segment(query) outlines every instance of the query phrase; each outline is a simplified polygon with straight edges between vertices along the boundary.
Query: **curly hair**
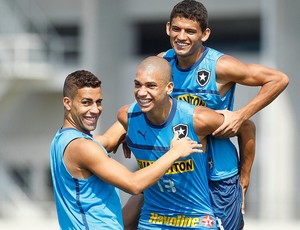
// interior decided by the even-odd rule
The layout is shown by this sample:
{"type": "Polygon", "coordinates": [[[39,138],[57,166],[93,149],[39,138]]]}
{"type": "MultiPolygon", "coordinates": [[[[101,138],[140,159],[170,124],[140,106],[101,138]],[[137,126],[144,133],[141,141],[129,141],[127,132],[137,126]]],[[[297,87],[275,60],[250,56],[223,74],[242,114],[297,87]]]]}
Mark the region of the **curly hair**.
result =
{"type": "Polygon", "coordinates": [[[101,81],[92,73],[88,71],[84,70],[79,70],[72,73],[71,73],[66,77],[63,88],[63,96],[66,97],[74,98],[75,95],[78,89],[80,89],[86,87],[96,88],[101,87],[101,81]]]}
{"type": "Polygon", "coordinates": [[[172,20],[177,17],[180,17],[192,20],[198,22],[202,31],[204,31],[208,26],[208,13],[206,7],[201,3],[197,1],[193,0],[183,0],[174,6],[171,12],[170,17],[170,22],[172,25],[172,20]]]}

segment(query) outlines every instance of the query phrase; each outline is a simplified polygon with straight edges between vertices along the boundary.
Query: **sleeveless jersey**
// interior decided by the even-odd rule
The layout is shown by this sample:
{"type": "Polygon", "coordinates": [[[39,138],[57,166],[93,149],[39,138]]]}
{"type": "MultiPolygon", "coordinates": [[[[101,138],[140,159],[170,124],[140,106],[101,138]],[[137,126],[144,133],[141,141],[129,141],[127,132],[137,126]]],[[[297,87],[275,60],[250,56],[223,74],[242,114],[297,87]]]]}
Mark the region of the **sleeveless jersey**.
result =
{"type": "MultiPolygon", "coordinates": [[[[139,222],[139,229],[216,229],[215,217],[212,210],[208,185],[208,179],[207,154],[194,153],[187,157],[176,161],[172,166],[158,182],[144,191],[144,203],[139,222]]],[[[170,143],[174,135],[175,130],[179,132],[179,138],[187,136],[199,142],[198,136],[195,132],[193,122],[193,115],[195,106],[189,104],[185,102],[173,99],[171,112],[166,121],[160,125],[153,125],[141,111],[137,103],[133,103],[128,112],[128,127],[126,139],[128,145],[137,160],[139,167],[143,168],[151,164],[164,154],[170,149],[170,143]]]]}
{"type": "Polygon", "coordinates": [[[64,151],[70,142],[78,138],[85,138],[97,142],[102,149],[106,152],[102,145],[90,136],[73,128],[59,129],[51,144],[50,152],[51,172],[54,189],[54,193],[60,229],[96,230],[97,229],[124,229],[123,224],[120,198],[118,189],[111,185],[103,181],[94,175],[86,179],[82,179],[74,178],[69,172],[63,160],[64,151]]]}
{"type": "MultiPolygon", "coordinates": [[[[177,65],[177,59],[175,51],[172,48],[165,53],[164,58],[169,61],[172,68],[172,79],[174,83],[174,89],[172,95],[173,97],[187,102],[194,105],[206,106],[214,110],[233,109],[235,85],[222,97],[219,94],[216,82],[216,65],[217,61],[223,54],[211,48],[205,47],[205,51],[199,61],[192,66],[186,69],[180,69],[177,65]]],[[[210,137],[209,139],[210,151],[211,157],[209,157],[210,175],[210,180],[219,180],[228,178],[238,173],[238,158],[236,149],[233,143],[228,139],[221,139],[210,137]]]]}

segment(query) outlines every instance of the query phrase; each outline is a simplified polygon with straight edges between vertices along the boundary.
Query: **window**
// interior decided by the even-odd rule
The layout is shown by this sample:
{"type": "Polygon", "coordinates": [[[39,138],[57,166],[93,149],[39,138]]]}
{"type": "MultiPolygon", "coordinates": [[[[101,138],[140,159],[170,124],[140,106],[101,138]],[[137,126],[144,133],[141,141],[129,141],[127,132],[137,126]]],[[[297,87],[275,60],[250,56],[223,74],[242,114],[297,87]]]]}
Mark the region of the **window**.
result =
{"type": "MultiPolygon", "coordinates": [[[[260,49],[260,17],[252,17],[246,18],[229,18],[211,19],[208,26],[211,28],[212,32],[208,41],[204,43],[205,45],[216,49],[223,52],[258,52],[260,49]]],[[[155,55],[170,48],[169,38],[166,33],[165,28],[166,21],[142,21],[133,25],[137,34],[137,46],[136,55],[155,55]]]]}

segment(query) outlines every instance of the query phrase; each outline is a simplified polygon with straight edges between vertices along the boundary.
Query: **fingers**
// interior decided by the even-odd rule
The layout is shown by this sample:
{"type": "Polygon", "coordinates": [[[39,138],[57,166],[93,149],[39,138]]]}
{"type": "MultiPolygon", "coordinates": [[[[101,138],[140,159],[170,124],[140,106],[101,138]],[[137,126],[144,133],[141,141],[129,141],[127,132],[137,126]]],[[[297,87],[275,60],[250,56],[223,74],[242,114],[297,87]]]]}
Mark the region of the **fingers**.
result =
{"type": "Polygon", "coordinates": [[[196,141],[194,141],[189,138],[187,138],[187,141],[189,141],[191,145],[192,152],[203,153],[202,146],[202,144],[201,144],[196,141]]]}
{"type": "Polygon", "coordinates": [[[179,135],[178,132],[174,132],[174,135],[172,141],[171,139],[170,147],[172,148],[173,147],[175,142],[179,139],[179,135]]]}
{"type": "Polygon", "coordinates": [[[174,137],[173,138],[174,140],[178,140],[179,138],[179,134],[176,130],[176,132],[174,132],[174,137]]]}
{"type": "Polygon", "coordinates": [[[130,160],[131,156],[131,152],[126,143],[125,141],[122,145],[122,147],[125,158],[129,158],[130,160]]]}
{"type": "Polygon", "coordinates": [[[212,134],[213,136],[217,136],[221,131],[223,131],[224,128],[222,124],[221,126],[216,129],[212,134]]]}
{"type": "Polygon", "coordinates": [[[243,191],[242,196],[243,194],[242,201],[242,213],[244,216],[245,212],[245,191],[243,188],[243,191]]]}

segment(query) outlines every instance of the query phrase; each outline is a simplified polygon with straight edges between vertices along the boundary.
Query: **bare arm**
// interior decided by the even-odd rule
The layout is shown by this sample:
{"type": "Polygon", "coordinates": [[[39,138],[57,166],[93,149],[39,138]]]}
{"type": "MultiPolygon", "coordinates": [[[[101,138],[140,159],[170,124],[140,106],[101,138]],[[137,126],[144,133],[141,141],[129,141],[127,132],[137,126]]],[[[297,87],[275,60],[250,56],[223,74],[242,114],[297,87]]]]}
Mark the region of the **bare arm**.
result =
{"type": "Polygon", "coordinates": [[[243,122],[268,105],[287,87],[289,81],[288,76],[281,72],[258,64],[245,64],[230,56],[223,56],[217,63],[216,72],[217,70],[217,83],[221,93],[222,93],[222,89],[235,83],[248,86],[261,86],[261,88],[257,95],[246,105],[239,110],[232,112],[226,111],[224,112],[225,120],[222,126],[215,130],[213,134],[219,136],[224,136],[229,137],[235,135],[243,122]]]}
{"type": "Polygon", "coordinates": [[[106,149],[109,152],[114,152],[114,154],[117,150],[119,145],[121,144],[125,137],[126,133],[126,131],[121,124],[117,121],[102,135],[100,136],[95,135],[94,138],[100,142],[106,149]]]}
{"type": "Polygon", "coordinates": [[[122,213],[124,225],[124,229],[127,230],[136,230],[137,228],[140,215],[144,202],[144,195],[142,194],[137,194],[139,195],[134,195],[129,198],[127,202],[122,209],[122,213]]]}
{"type": "Polygon", "coordinates": [[[166,52],[162,52],[157,55],[157,56],[162,57],[164,56],[166,52]]]}
{"type": "Polygon", "coordinates": [[[224,116],[223,115],[218,113],[213,110],[206,107],[200,106],[196,106],[194,113],[194,127],[198,136],[203,137],[204,137],[210,134],[218,127],[222,124],[224,120],[224,116]]]}
{"type": "Polygon", "coordinates": [[[171,144],[171,149],[152,164],[135,172],[132,172],[123,165],[108,156],[105,152],[96,142],[82,138],[72,141],[65,150],[64,159],[66,165],[69,171],[74,177],[81,178],[87,178],[94,174],[105,181],[127,192],[134,194],[138,194],[155,183],[158,179],[164,175],[165,173],[177,159],[188,156],[192,153],[201,153],[201,145],[193,141],[189,138],[183,138],[178,140],[178,134],[175,134],[171,144]]]}
{"type": "Polygon", "coordinates": [[[243,191],[243,199],[242,212],[244,215],[245,209],[245,201],[246,193],[248,189],[250,182],[250,175],[252,166],[254,161],[255,153],[255,144],[256,128],[253,122],[249,120],[247,120],[247,121],[243,123],[238,133],[238,138],[240,157],[240,181],[243,191]]]}
{"type": "Polygon", "coordinates": [[[165,154],[152,164],[135,172],[132,172],[123,165],[108,156],[100,146],[92,140],[88,140],[83,138],[77,139],[71,142],[66,149],[64,156],[64,160],[70,173],[75,177],[80,178],[86,178],[94,174],[105,181],[127,192],[134,194],[138,194],[155,183],[160,177],[162,177],[172,164],[178,159],[182,157],[185,157],[192,153],[201,153],[201,145],[187,138],[177,140],[179,134],[175,134],[172,142],[171,149],[165,154]]]}

